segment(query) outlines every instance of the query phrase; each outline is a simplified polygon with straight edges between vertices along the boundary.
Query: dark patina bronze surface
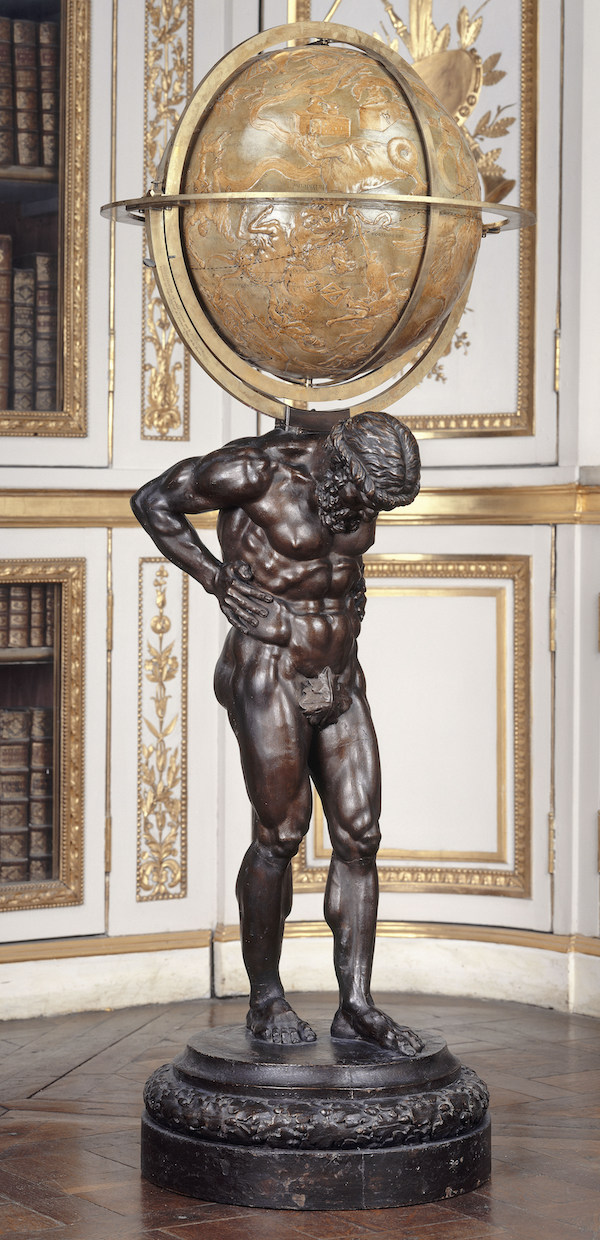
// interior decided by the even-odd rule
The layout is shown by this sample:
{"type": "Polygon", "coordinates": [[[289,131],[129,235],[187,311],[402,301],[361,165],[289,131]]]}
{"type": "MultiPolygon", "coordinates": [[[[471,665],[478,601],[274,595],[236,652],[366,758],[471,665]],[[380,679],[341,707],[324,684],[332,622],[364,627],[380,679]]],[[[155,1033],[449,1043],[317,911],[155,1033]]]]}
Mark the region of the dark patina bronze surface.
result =
{"type": "Polygon", "coordinates": [[[487,1089],[474,1072],[461,1066],[439,1034],[422,1033],[423,1049],[412,1058],[362,1042],[330,1039],[326,1022],[314,1023],[318,1041],[289,1047],[260,1041],[237,1026],[204,1031],[191,1040],[182,1056],[158,1069],[146,1083],[142,1141],[144,1175],[163,1186],[203,1198],[241,1205],[312,1209],[372,1208],[429,1201],[466,1192],[488,1179],[490,1150],[487,1089]]]}
{"type": "Polygon", "coordinates": [[[143,1171],[152,1181],[208,1200],[284,1208],[331,1209],[406,1204],[469,1191],[490,1174],[486,1087],[449,1053],[442,1039],[422,1037],[375,1007],[370,991],[378,901],[376,857],[379,844],[380,772],[377,743],[356,648],[366,599],[362,557],[374,541],[377,512],[413,502],[419,487],[419,452],[411,431],[389,414],[366,413],[323,427],[279,426],[268,435],[238,440],[206,456],[184,461],[141,489],[133,500],[134,511],[163,554],[215,595],[231,627],[217,665],[214,688],[236,734],[253,815],[253,840],[242,862],[237,884],[243,957],[251,984],[247,1030],[223,1030],[192,1039],[182,1058],[156,1072],[147,1083],[143,1138],[143,1171]],[[310,824],[313,782],[321,797],[333,847],[324,912],[332,933],[340,1003],[329,1030],[312,1028],[287,1002],[278,969],[285,921],[292,906],[292,860],[310,824]],[[204,546],[186,516],[217,509],[222,563],[204,546]]]}

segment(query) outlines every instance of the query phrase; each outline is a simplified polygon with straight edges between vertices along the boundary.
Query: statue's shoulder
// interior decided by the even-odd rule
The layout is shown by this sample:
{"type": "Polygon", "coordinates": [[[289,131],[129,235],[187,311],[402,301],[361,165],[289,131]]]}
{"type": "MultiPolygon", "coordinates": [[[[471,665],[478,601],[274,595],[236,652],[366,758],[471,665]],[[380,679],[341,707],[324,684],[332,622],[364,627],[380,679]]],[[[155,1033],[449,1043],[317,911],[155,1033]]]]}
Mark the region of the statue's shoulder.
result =
{"type": "Polygon", "coordinates": [[[263,436],[259,437],[257,442],[261,442],[266,456],[273,464],[296,469],[304,465],[309,466],[312,459],[320,443],[322,436],[310,433],[299,434],[292,431],[277,428],[263,436]]]}

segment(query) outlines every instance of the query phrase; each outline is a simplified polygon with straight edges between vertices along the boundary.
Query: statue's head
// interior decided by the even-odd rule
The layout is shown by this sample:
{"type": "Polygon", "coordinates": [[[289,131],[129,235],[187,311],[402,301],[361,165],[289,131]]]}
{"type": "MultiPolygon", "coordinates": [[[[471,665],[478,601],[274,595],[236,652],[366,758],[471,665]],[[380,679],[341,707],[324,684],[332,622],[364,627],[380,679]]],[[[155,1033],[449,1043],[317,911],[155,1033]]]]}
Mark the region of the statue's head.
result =
{"type": "Polygon", "coordinates": [[[322,520],[335,532],[350,532],[358,528],[361,522],[372,520],[380,511],[410,504],[418,494],[420,482],[420,459],[418,445],[409,427],[387,413],[367,412],[339,422],[333,428],[326,441],[329,452],[329,463],[323,479],[317,483],[317,496],[322,520]]]}

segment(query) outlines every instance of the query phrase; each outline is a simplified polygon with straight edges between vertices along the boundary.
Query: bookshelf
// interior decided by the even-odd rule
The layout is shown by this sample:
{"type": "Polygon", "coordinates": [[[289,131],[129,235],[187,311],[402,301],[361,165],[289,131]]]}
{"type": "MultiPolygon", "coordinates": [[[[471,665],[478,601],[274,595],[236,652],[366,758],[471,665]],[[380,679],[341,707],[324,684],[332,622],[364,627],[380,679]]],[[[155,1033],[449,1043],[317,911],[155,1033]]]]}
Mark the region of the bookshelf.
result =
{"type": "Polygon", "coordinates": [[[68,436],[85,434],[85,390],[81,361],[85,353],[86,314],[85,306],[88,62],[89,13],[77,0],[0,0],[0,435],[37,435],[68,436]]]}
{"type": "Polygon", "coordinates": [[[0,0],[0,408],[22,412],[47,412],[58,408],[58,359],[62,350],[59,334],[59,222],[60,200],[59,167],[61,116],[60,90],[61,10],[56,0],[37,0],[29,4],[0,0]]]}
{"type": "Polygon", "coordinates": [[[0,885],[50,880],[56,877],[58,851],[58,816],[56,812],[58,765],[57,741],[60,715],[60,633],[57,619],[60,615],[60,585],[52,582],[13,582],[0,585],[0,885]]]}
{"type": "Polygon", "coordinates": [[[53,906],[81,901],[82,692],[83,684],[82,656],[84,569],[81,560],[49,561],[0,561],[0,909],[53,906]]]}

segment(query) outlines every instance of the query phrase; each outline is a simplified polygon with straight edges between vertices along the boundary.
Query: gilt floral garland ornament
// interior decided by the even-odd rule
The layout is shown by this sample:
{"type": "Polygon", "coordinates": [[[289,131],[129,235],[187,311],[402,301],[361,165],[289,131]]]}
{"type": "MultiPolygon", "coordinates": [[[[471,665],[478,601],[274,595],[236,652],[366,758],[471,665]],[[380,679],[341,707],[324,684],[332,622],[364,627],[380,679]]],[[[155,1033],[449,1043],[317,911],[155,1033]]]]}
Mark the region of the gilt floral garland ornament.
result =
{"type": "MultiPolygon", "coordinates": [[[[147,184],[153,183],[168,139],[192,90],[193,0],[146,0],[144,144],[144,177],[147,184]]],[[[189,438],[189,359],[167,314],[157,289],[153,268],[146,254],[143,276],[142,413],[142,438],[180,440],[189,438]]]]}
{"type": "MultiPolygon", "coordinates": [[[[182,897],[186,896],[186,803],[185,728],[187,684],[185,658],[179,659],[176,653],[176,638],[166,640],[173,627],[167,611],[168,568],[161,562],[153,578],[156,610],[149,623],[151,634],[145,642],[146,656],[143,661],[143,681],[153,689],[150,699],[154,719],[145,714],[144,684],[140,681],[140,742],[138,822],[138,901],[182,897]],[[180,695],[180,711],[174,711],[169,705],[177,688],[180,695]],[[181,749],[173,740],[176,729],[181,736],[181,749]]],[[[182,647],[186,645],[187,577],[182,583],[184,594],[182,612],[182,647]]],[[[143,570],[148,561],[142,561],[140,568],[140,590],[143,598],[143,570]]]]}

